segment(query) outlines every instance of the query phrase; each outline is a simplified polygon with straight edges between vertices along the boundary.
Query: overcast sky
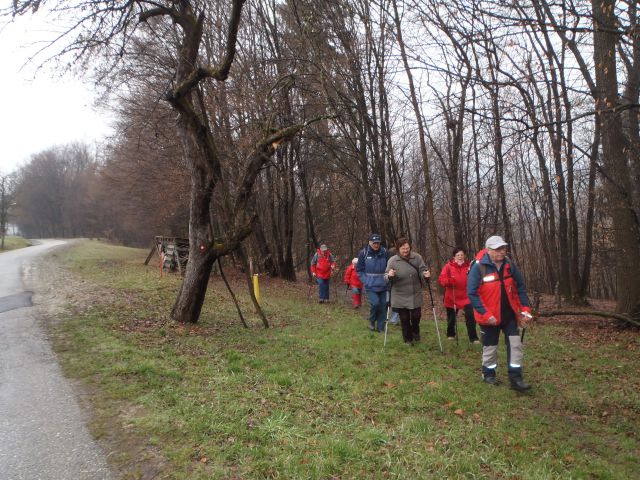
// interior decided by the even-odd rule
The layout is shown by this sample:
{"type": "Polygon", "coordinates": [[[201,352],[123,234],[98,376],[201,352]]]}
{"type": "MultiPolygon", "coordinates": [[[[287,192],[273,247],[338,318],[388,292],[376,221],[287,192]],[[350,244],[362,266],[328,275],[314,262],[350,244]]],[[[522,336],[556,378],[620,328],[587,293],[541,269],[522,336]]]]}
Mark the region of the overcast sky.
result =
{"type": "Polygon", "coordinates": [[[82,141],[92,144],[103,141],[110,132],[110,121],[108,113],[98,111],[93,107],[96,96],[91,87],[70,75],[60,78],[49,69],[37,71],[34,65],[23,65],[37,47],[36,43],[52,36],[51,28],[36,18],[25,17],[10,23],[0,22],[0,60],[2,67],[0,78],[0,173],[9,173],[28,160],[31,155],[52,146],[77,141],[82,141]]]}

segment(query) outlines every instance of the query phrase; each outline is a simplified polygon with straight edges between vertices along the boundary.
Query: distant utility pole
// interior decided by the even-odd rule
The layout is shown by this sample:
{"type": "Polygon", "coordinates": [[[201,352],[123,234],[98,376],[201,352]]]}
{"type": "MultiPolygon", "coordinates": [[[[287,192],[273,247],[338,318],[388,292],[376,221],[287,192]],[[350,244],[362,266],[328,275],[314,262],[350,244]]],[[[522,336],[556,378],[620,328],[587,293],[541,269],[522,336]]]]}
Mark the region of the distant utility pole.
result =
{"type": "Polygon", "coordinates": [[[0,237],[1,235],[0,249],[4,251],[5,245],[5,238],[8,222],[8,216],[9,208],[16,203],[12,203],[13,197],[13,188],[14,184],[13,180],[14,178],[12,174],[0,176],[0,237]]]}

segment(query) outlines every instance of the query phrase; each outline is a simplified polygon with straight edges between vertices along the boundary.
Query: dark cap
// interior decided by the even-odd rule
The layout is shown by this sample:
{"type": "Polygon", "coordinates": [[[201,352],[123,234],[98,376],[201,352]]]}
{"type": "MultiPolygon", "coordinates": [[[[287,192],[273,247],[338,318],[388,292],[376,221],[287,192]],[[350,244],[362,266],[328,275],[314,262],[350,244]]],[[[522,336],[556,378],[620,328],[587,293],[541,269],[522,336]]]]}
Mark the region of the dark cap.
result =
{"type": "Polygon", "coordinates": [[[375,234],[371,234],[369,238],[369,241],[376,243],[381,243],[381,237],[379,234],[373,233],[375,234]]]}

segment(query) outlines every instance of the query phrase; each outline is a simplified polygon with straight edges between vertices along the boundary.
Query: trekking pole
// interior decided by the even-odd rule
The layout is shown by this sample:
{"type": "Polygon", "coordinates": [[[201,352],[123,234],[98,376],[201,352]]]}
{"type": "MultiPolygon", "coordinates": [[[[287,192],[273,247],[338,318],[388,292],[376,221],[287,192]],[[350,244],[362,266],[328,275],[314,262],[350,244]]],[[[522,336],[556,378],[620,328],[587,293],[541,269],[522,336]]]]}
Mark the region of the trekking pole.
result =
{"type": "Polygon", "coordinates": [[[440,349],[442,354],[443,354],[443,349],[440,335],[437,317],[435,307],[435,305],[430,284],[430,279],[427,279],[427,283],[431,301],[432,305],[432,308],[437,335],[440,349]]]}
{"type": "Polygon", "coordinates": [[[455,292],[455,286],[453,286],[452,289],[453,293],[454,311],[455,318],[454,325],[454,333],[456,341],[456,345],[459,347],[458,335],[457,322],[457,308],[455,292]]]}
{"type": "MultiPolygon", "coordinates": [[[[521,337],[521,343],[523,343],[524,338],[526,330],[526,325],[525,327],[523,324],[520,339],[521,337]]],[[[529,314],[525,312],[523,312],[520,314],[529,320],[533,319],[531,318],[533,317],[529,314]]]]}
{"type": "Polygon", "coordinates": [[[307,302],[309,302],[311,296],[311,292],[313,287],[313,281],[315,278],[314,276],[312,280],[312,281],[309,282],[309,286],[307,298],[307,302]]]}
{"type": "Polygon", "coordinates": [[[390,288],[388,292],[388,296],[389,296],[387,308],[387,313],[385,321],[384,339],[383,350],[386,346],[387,338],[388,327],[388,324],[390,319],[391,305],[391,287],[392,289],[391,285],[390,288]]]}

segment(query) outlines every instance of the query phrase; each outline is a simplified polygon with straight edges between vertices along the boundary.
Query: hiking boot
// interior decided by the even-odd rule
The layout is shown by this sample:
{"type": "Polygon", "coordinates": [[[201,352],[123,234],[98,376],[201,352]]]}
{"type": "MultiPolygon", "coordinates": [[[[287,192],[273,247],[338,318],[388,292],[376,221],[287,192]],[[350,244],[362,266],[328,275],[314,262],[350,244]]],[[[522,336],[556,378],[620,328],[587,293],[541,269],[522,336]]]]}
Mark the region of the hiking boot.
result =
{"type": "Polygon", "coordinates": [[[376,329],[374,323],[370,322],[369,321],[368,328],[371,331],[375,331],[376,329]]]}
{"type": "Polygon", "coordinates": [[[414,341],[410,340],[404,341],[405,345],[412,346],[412,348],[415,344],[414,341]]]}
{"type": "Polygon", "coordinates": [[[470,342],[473,344],[479,344],[481,343],[479,339],[475,339],[470,342]]]}
{"type": "Polygon", "coordinates": [[[455,340],[455,336],[449,336],[446,338],[450,341],[451,341],[455,340]]]}
{"type": "Polygon", "coordinates": [[[420,335],[414,335],[414,342],[420,342],[421,338],[420,335]]]}
{"type": "Polygon", "coordinates": [[[527,384],[520,375],[515,377],[511,377],[510,380],[511,388],[519,392],[523,392],[527,391],[531,389],[531,385],[527,384]]]}
{"type": "Polygon", "coordinates": [[[500,382],[499,381],[495,375],[486,375],[483,377],[483,381],[488,384],[496,386],[498,386],[500,382]]]}

